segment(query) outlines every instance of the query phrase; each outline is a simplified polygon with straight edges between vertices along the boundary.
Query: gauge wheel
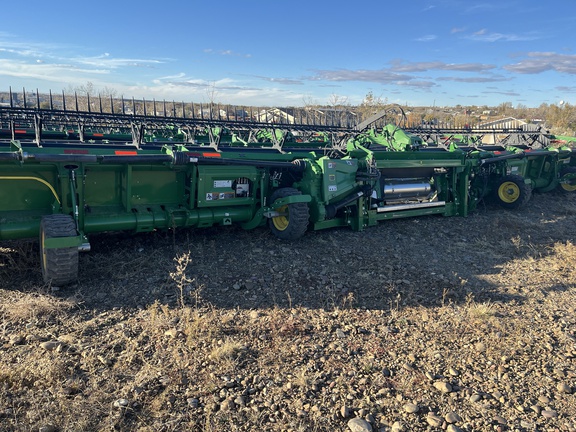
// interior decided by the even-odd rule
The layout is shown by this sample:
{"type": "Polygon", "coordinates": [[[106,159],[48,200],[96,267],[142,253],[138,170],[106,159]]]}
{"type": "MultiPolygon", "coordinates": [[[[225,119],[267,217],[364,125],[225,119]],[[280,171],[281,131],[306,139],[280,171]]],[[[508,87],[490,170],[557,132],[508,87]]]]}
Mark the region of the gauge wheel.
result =
{"type": "Polygon", "coordinates": [[[532,193],[532,187],[524,182],[524,178],[518,175],[508,175],[499,180],[497,187],[495,197],[499,205],[508,209],[517,209],[525,205],[530,200],[532,193]]]}
{"type": "MultiPolygon", "coordinates": [[[[273,234],[277,237],[284,240],[294,240],[302,237],[308,228],[309,214],[309,209],[307,203],[302,202],[283,205],[275,210],[280,214],[278,216],[274,216],[269,219],[269,226],[273,234]]],[[[270,199],[270,203],[274,203],[277,199],[284,198],[295,195],[301,195],[301,192],[294,188],[287,187],[275,190],[270,199]]]]}
{"type": "Polygon", "coordinates": [[[47,283],[57,286],[61,286],[69,284],[77,280],[78,274],[78,265],[79,253],[77,247],[47,248],[45,244],[47,239],[70,237],[77,237],[76,223],[72,217],[64,214],[54,214],[43,217],[40,224],[40,256],[43,279],[47,283]]]}
{"type": "MultiPolygon", "coordinates": [[[[560,171],[560,180],[571,180],[573,183],[576,176],[576,167],[571,166],[565,168],[560,171]],[[568,175],[570,175],[570,179],[565,179],[563,178],[568,175]]],[[[576,185],[569,184],[565,183],[560,183],[558,186],[558,190],[562,192],[572,192],[576,191],[576,185]]]]}

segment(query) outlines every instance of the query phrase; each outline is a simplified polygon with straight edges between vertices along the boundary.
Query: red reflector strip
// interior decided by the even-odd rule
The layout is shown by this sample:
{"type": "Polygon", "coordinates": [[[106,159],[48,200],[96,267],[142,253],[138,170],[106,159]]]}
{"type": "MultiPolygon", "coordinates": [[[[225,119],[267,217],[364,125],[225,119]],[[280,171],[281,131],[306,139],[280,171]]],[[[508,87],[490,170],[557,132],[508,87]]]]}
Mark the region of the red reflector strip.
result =
{"type": "Polygon", "coordinates": [[[88,150],[74,149],[64,149],[64,154],[89,154],[89,152],[88,150]]]}
{"type": "Polygon", "coordinates": [[[15,130],[14,132],[17,134],[25,134],[28,132],[25,130],[15,130]]]}
{"type": "Polygon", "coordinates": [[[500,154],[503,152],[498,151],[494,151],[494,154],[500,154]]]}
{"type": "Polygon", "coordinates": [[[92,136],[97,137],[103,137],[103,133],[93,133],[92,136]]]}
{"type": "Polygon", "coordinates": [[[115,151],[115,154],[118,155],[137,155],[137,152],[135,151],[115,151]]]}
{"type": "Polygon", "coordinates": [[[205,157],[209,157],[220,158],[221,156],[221,154],[219,153],[203,153],[202,156],[205,157]]]}

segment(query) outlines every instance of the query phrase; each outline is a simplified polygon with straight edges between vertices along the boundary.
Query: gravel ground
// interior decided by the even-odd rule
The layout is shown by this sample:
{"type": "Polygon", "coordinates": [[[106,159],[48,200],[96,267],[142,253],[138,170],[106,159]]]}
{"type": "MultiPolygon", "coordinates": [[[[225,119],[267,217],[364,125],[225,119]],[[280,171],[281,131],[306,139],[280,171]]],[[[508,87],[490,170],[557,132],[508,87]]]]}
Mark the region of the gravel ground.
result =
{"type": "Polygon", "coordinates": [[[135,235],[101,235],[92,237],[92,252],[81,255],[79,284],[61,288],[43,285],[35,243],[5,243],[0,250],[0,431],[429,431],[576,431],[576,296],[575,245],[576,197],[552,193],[535,196],[525,209],[513,213],[488,205],[466,218],[427,217],[389,221],[359,233],[345,229],[311,232],[295,243],[279,242],[264,228],[248,232],[232,227],[135,235]]]}

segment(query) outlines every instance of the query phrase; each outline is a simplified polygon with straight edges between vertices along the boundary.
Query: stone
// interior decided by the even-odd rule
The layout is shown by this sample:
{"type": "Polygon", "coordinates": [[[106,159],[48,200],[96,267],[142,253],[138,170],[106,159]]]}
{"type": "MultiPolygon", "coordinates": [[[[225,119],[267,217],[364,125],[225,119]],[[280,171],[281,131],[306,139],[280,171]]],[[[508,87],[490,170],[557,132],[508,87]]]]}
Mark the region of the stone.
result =
{"type": "Polygon", "coordinates": [[[438,381],[433,384],[435,388],[443,393],[449,393],[453,391],[452,385],[449,383],[441,381],[438,381]]]}
{"type": "Polygon", "coordinates": [[[231,399],[230,398],[223,401],[220,408],[221,408],[222,411],[231,411],[235,409],[236,407],[236,406],[235,402],[231,399]]]}
{"type": "Polygon", "coordinates": [[[542,416],[546,418],[554,418],[558,417],[558,413],[554,410],[542,410],[541,413],[542,416]]]}
{"type": "Polygon", "coordinates": [[[355,418],[350,420],[347,424],[347,425],[351,432],[371,432],[374,430],[373,429],[370,423],[363,419],[359,418],[355,418]]]}
{"type": "Polygon", "coordinates": [[[129,401],[126,399],[118,399],[112,404],[117,408],[125,408],[129,405],[129,401]]]}
{"type": "Polygon", "coordinates": [[[538,401],[541,403],[545,405],[550,403],[550,399],[548,397],[544,395],[540,395],[538,398],[538,401]]]}
{"type": "Polygon", "coordinates": [[[507,420],[502,417],[503,416],[497,415],[493,417],[494,421],[501,425],[505,425],[507,424],[507,420]]]}
{"type": "Polygon", "coordinates": [[[170,337],[175,338],[179,337],[182,333],[181,331],[176,328],[171,328],[164,333],[164,335],[170,337]]]}
{"type": "Polygon", "coordinates": [[[477,402],[481,400],[482,398],[483,397],[479,394],[473,394],[470,398],[470,402],[477,402]]]}
{"type": "Polygon", "coordinates": [[[417,413],[419,410],[419,406],[416,404],[410,403],[408,403],[404,405],[404,411],[406,411],[408,413],[417,413]]]}
{"type": "Polygon", "coordinates": [[[48,341],[40,343],[40,347],[47,351],[52,351],[57,350],[57,349],[62,347],[63,343],[59,341],[48,341]]]}
{"type": "Polygon", "coordinates": [[[444,420],[440,417],[436,415],[431,412],[429,412],[426,418],[427,423],[430,425],[434,427],[441,427],[444,422],[444,420]]]}
{"type": "Polygon", "coordinates": [[[462,420],[460,416],[454,412],[449,412],[445,415],[444,419],[445,417],[446,422],[451,424],[454,423],[461,422],[462,420]]]}
{"type": "Polygon", "coordinates": [[[531,422],[525,420],[521,420],[520,422],[520,426],[523,428],[530,430],[532,430],[535,428],[535,424],[531,422]]]}
{"type": "Polygon", "coordinates": [[[570,394],[572,393],[572,389],[570,386],[563,382],[562,382],[557,385],[557,390],[562,393],[570,394]]]}
{"type": "Polygon", "coordinates": [[[17,334],[18,335],[14,335],[10,336],[9,341],[9,345],[15,346],[16,345],[20,345],[25,339],[23,335],[17,334]]]}

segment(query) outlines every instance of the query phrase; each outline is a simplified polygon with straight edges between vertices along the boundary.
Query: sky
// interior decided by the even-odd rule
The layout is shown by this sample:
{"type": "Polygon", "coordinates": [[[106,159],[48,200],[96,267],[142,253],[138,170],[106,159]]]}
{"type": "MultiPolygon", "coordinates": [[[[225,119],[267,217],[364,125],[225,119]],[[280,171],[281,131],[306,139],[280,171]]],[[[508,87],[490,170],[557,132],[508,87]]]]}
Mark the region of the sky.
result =
{"type": "Polygon", "coordinates": [[[503,103],[536,107],[542,104],[576,103],[576,0],[487,0],[478,2],[469,0],[361,0],[340,2],[311,0],[239,0],[87,1],[47,1],[28,0],[26,4],[10,1],[3,2],[0,32],[0,90],[60,92],[91,86],[97,92],[114,92],[117,96],[187,102],[258,106],[303,106],[313,104],[359,104],[370,94],[384,102],[413,106],[496,106],[503,103]]]}

